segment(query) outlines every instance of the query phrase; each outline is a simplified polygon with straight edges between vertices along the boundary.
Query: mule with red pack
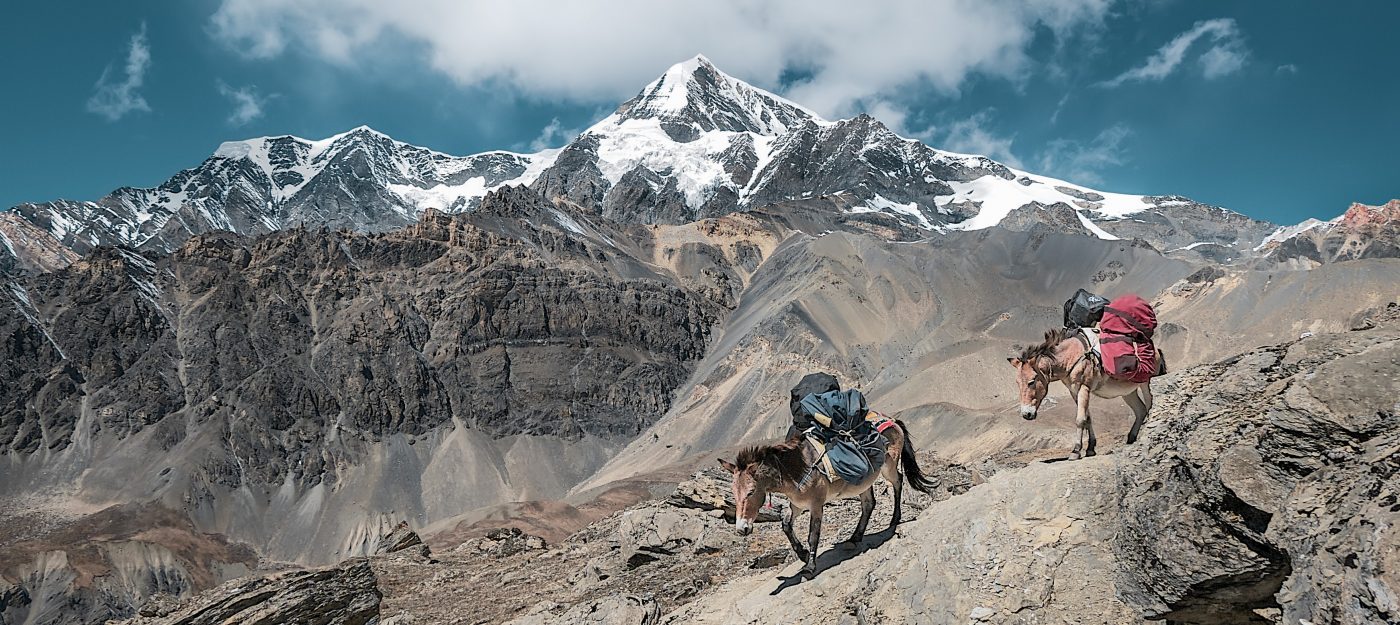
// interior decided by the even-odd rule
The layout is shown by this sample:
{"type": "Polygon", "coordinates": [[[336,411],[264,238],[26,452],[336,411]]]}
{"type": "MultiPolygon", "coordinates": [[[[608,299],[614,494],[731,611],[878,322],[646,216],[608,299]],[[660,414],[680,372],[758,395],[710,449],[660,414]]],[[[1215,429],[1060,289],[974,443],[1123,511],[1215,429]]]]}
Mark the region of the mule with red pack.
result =
{"type": "Polygon", "coordinates": [[[1091,397],[1122,398],[1133,412],[1134,420],[1127,437],[1128,444],[1135,442],[1152,404],[1150,378],[1166,373],[1165,359],[1152,342],[1157,323],[1155,312],[1145,300],[1134,294],[1124,295],[1110,302],[1080,289],[1065,305],[1065,327],[1047,331],[1042,342],[1024,349],[1016,356],[1007,359],[1017,372],[1021,416],[1029,421],[1035,419],[1051,385],[1058,381],[1067,388],[1076,406],[1076,424],[1079,430],[1078,438],[1069,456],[1070,460],[1096,455],[1096,440],[1090,407],[1091,397]]]}

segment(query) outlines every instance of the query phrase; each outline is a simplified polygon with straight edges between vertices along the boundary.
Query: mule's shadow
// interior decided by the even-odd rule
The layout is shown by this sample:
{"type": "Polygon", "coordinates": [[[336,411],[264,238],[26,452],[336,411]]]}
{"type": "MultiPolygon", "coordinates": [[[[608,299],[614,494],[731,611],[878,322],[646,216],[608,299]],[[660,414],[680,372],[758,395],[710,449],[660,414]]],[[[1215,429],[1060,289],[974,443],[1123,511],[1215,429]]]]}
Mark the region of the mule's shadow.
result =
{"type": "MultiPolygon", "coordinates": [[[[853,545],[844,542],[836,544],[825,552],[818,555],[816,563],[816,571],[813,577],[850,559],[864,552],[880,547],[895,536],[897,528],[890,527],[880,532],[872,534],[867,534],[859,544],[853,545]]],[[[787,589],[800,583],[808,578],[803,572],[787,577],[778,577],[782,582],[770,595],[775,596],[787,589]]]]}

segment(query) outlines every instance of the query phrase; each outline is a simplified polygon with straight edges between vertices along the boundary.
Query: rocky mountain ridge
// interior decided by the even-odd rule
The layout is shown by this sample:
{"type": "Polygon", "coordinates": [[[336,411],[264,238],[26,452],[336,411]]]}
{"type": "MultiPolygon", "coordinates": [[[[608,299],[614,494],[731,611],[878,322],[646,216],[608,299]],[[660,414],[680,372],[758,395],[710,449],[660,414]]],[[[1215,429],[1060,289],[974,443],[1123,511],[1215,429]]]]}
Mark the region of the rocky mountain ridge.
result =
{"type": "Polygon", "coordinates": [[[1375,206],[1355,203],[1342,215],[1330,221],[1309,220],[1295,226],[1280,229],[1271,234],[1258,248],[1268,260],[1306,268],[1339,261],[1369,258],[1392,258],[1400,256],[1400,200],[1392,200],[1383,205],[1375,206]]]}
{"type": "Polygon", "coordinates": [[[676,65],[567,145],[529,155],[498,151],[459,157],[399,142],[364,126],[319,141],[283,136],[226,142],[199,166],[182,171],[155,188],[122,188],[95,202],[59,201],[21,204],[0,215],[0,271],[50,271],[99,246],[117,245],[164,254],[192,236],[221,229],[251,236],[300,225],[377,232],[413,223],[427,209],[453,213],[473,210],[487,193],[507,185],[528,185],[546,197],[619,222],[677,224],[776,204],[799,203],[829,214],[881,220],[895,237],[911,239],[937,232],[986,228],[1004,222],[1112,238],[1140,238],[1163,250],[1214,245],[1216,260],[1239,260],[1276,226],[1176,196],[1142,196],[1108,193],[1007,167],[985,157],[947,152],[898,135],[869,115],[829,122],[807,109],[723,73],[701,55],[676,65]]]}

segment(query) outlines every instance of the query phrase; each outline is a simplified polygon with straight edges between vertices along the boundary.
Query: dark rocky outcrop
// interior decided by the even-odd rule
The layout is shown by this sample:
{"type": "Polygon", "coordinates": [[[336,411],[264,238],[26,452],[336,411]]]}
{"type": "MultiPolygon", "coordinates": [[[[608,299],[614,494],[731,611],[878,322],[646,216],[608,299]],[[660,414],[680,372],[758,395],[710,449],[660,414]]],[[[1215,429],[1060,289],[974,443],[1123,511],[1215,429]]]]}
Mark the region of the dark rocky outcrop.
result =
{"type": "Polygon", "coordinates": [[[1400,523],[1400,477],[1400,337],[1394,324],[1369,331],[1311,337],[1187,371],[1168,384],[1154,410],[1167,416],[1142,445],[1128,449],[1120,475],[1122,527],[1115,544],[1127,576],[1120,587],[1124,598],[1150,616],[1185,623],[1243,623],[1258,620],[1257,609],[1280,609],[1285,623],[1390,623],[1400,617],[1400,579],[1393,564],[1400,537],[1393,528],[1400,523]]]}
{"type": "Polygon", "coordinates": [[[1051,232],[1092,236],[1092,234],[1081,221],[1078,213],[1074,208],[1061,201],[1047,206],[1036,201],[1010,212],[999,224],[1008,229],[1035,232],[1051,232]]]}
{"type": "Polygon", "coordinates": [[[380,554],[388,554],[400,552],[415,547],[414,551],[424,556],[430,555],[428,549],[418,534],[412,530],[406,521],[401,521],[392,531],[381,538],[375,553],[380,554]]]}
{"type": "Polygon", "coordinates": [[[221,625],[232,623],[251,625],[277,625],[294,623],[308,625],[369,625],[379,622],[381,597],[374,572],[366,559],[353,559],[335,566],[317,570],[299,571],[239,579],[202,593],[191,600],[164,613],[142,615],[124,622],[130,625],[221,625]]]}

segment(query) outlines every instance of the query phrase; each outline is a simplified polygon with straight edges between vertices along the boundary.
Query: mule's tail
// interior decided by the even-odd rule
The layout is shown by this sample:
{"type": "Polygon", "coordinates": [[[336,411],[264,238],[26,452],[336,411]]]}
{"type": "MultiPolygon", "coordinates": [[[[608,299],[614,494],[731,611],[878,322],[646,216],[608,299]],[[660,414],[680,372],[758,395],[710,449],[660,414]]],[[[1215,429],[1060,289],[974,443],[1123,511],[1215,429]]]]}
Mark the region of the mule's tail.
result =
{"type": "Polygon", "coordinates": [[[912,444],[909,428],[900,420],[895,421],[904,434],[901,456],[901,463],[903,471],[911,486],[921,492],[930,493],[937,484],[925,476],[917,463],[916,452],[912,444]]]}

